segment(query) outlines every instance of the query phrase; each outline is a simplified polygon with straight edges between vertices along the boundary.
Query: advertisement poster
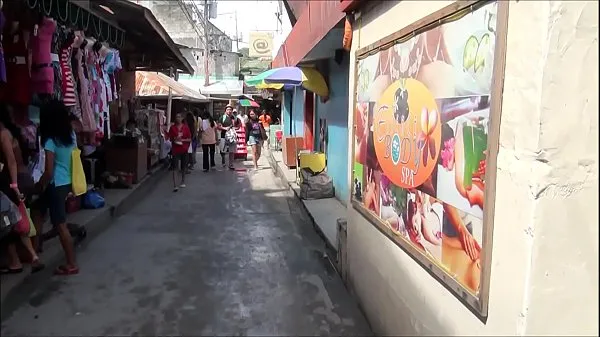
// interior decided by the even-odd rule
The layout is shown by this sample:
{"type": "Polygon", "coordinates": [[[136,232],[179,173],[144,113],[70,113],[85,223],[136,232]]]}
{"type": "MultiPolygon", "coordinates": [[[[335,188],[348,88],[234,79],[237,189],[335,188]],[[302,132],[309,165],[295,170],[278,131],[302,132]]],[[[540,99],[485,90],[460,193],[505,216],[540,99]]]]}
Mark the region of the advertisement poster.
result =
{"type": "Polygon", "coordinates": [[[454,21],[446,23],[364,58],[357,61],[353,180],[352,192],[355,205],[369,212],[393,233],[392,240],[407,242],[454,279],[468,292],[477,296],[480,290],[483,213],[490,105],[490,96],[494,58],[497,3],[489,3],[454,21]]]}

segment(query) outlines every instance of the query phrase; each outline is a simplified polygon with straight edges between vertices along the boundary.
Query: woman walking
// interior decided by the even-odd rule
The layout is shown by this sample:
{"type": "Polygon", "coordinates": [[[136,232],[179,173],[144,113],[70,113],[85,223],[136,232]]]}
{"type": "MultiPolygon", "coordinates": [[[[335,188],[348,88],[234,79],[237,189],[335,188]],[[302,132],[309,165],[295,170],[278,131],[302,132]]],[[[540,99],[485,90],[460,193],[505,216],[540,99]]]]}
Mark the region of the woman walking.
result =
{"type": "MultiPolygon", "coordinates": [[[[13,122],[9,112],[3,103],[0,107],[0,200],[3,202],[2,209],[12,213],[14,221],[19,216],[21,216],[21,221],[30,221],[22,218],[21,214],[17,215],[18,210],[17,206],[30,197],[33,189],[33,178],[27,166],[29,161],[28,146],[22,137],[21,130],[13,122]]],[[[16,243],[21,242],[31,256],[31,261],[32,273],[42,270],[44,267],[34,249],[30,238],[28,234],[19,234],[13,231],[6,236],[9,262],[8,267],[0,271],[1,274],[11,274],[20,273],[24,270],[16,248],[16,243]]]]}
{"type": "Polygon", "coordinates": [[[254,110],[250,110],[249,115],[249,119],[246,125],[246,141],[249,146],[251,146],[254,168],[255,170],[258,169],[258,160],[260,159],[262,146],[263,145],[265,130],[260,122],[258,117],[254,110]]]}
{"type": "Polygon", "coordinates": [[[214,120],[211,115],[207,112],[205,112],[202,118],[201,129],[201,140],[203,155],[203,171],[208,173],[209,168],[213,168],[216,166],[215,161],[215,154],[216,138],[217,126],[214,120]]]}
{"type": "Polygon", "coordinates": [[[196,163],[196,153],[198,141],[198,129],[196,121],[196,118],[193,113],[189,112],[186,115],[186,124],[190,130],[191,136],[191,153],[188,153],[188,169],[193,170],[196,163]]]}
{"type": "MultiPolygon", "coordinates": [[[[47,210],[49,210],[51,225],[57,229],[61,245],[65,254],[66,264],[59,266],[54,273],[58,275],[71,275],[78,274],[79,270],[76,261],[73,240],[66,223],[66,199],[72,191],[72,159],[73,151],[77,146],[76,136],[72,126],[70,115],[65,105],[60,101],[53,99],[42,107],[40,113],[40,125],[39,130],[41,138],[41,142],[45,155],[45,169],[36,186],[36,190],[41,192],[40,198],[36,201],[36,205],[32,208],[42,214],[38,217],[42,220],[47,210]]],[[[38,227],[41,231],[41,224],[35,223],[38,227]]]]}
{"type": "Polygon", "coordinates": [[[168,133],[172,144],[171,153],[172,151],[173,183],[174,185],[173,192],[178,192],[177,181],[177,172],[181,173],[179,188],[185,188],[185,176],[187,169],[188,150],[191,143],[191,133],[186,123],[183,123],[183,118],[181,113],[176,113],[175,124],[171,126],[168,133]]]}

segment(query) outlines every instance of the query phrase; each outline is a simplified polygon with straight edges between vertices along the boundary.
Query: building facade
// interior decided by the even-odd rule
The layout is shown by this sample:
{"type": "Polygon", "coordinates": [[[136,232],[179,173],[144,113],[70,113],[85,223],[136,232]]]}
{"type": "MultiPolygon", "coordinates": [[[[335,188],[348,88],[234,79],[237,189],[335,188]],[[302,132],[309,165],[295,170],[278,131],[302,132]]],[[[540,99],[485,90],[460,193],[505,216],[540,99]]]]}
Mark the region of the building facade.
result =
{"type": "Polygon", "coordinates": [[[284,135],[304,137],[304,149],[314,150],[325,153],[327,157],[327,172],[332,177],[336,196],[342,203],[346,203],[350,193],[347,168],[340,164],[348,161],[347,143],[348,123],[348,101],[349,60],[348,53],[342,50],[344,15],[336,1],[286,1],[285,5],[291,22],[295,22],[292,30],[278,52],[271,67],[298,66],[316,68],[324,77],[329,89],[329,97],[320,97],[300,87],[283,93],[282,116],[284,135]]]}
{"type": "MultiPolygon", "coordinates": [[[[517,1],[479,2],[447,1],[342,1],[337,3],[353,20],[344,116],[333,117],[346,120],[346,184],[353,187],[347,195],[347,281],[377,335],[598,335],[598,1],[517,1]]],[[[300,16],[272,66],[299,65],[337,23],[320,31],[318,25],[303,26],[313,2],[293,2],[300,16]]],[[[306,94],[298,90],[285,93],[283,107],[285,134],[307,133],[306,94]]],[[[327,78],[334,94],[331,71],[327,78]]],[[[327,118],[340,112],[328,109],[327,118]]]]}

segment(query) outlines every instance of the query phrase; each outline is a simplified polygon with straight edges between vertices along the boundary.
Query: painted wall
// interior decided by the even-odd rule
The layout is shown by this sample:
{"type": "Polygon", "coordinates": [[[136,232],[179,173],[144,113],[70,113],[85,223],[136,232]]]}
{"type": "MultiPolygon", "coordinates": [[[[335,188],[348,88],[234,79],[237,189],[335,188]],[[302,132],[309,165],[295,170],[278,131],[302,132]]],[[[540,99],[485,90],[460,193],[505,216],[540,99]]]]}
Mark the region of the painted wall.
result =
{"type": "Polygon", "coordinates": [[[291,133],[292,135],[300,137],[304,135],[304,89],[298,86],[293,90],[292,107],[291,118],[292,122],[291,129],[291,133]]]}
{"type": "Polygon", "coordinates": [[[282,111],[281,116],[282,116],[281,120],[283,125],[284,135],[288,136],[291,135],[291,131],[290,122],[291,117],[292,101],[293,93],[288,91],[283,91],[282,96],[282,111]]]}
{"type": "MultiPolygon", "coordinates": [[[[488,322],[481,322],[447,290],[406,254],[350,207],[348,213],[348,253],[350,286],[356,294],[376,334],[389,335],[598,335],[598,22],[598,1],[510,1],[510,8],[499,154],[497,161],[497,180],[488,322]]],[[[352,52],[392,33],[451,3],[447,1],[382,1],[363,14],[360,32],[355,31],[352,52]]],[[[350,61],[350,89],[353,85],[354,61],[350,61]]]]}
{"type": "Polygon", "coordinates": [[[319,98],[317,99],[315,117],[315,149],[318,149],[319,143],[320,119],[325,118],[327,122],[328,141],[326,150],[327,156],[327,169],[328,173],[332,178],[335,189],[336,197],[344,203],[349,199],[348,171],[346,165],[349,156],[348,149],[348,81],[349,59],[347,56],[339,66],[332,58],[328,60],[329,71],[328,80],[329,81],[330,97],[326,103],[321,102],[319,98]]]}

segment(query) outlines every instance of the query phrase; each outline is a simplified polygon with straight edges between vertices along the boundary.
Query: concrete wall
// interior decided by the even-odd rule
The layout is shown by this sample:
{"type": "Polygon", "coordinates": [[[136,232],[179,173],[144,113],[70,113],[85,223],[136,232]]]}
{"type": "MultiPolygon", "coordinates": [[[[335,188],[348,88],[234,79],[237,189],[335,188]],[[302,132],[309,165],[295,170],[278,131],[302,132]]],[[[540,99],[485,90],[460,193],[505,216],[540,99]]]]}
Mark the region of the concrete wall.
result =
{"type": "Polygon", "coordinates": [[[348,78],[349,60],[347,56],[339,66],[333,59],[328,59],[329,74],[328,75],[330,93],[330,97],[328,101],[324,103],[318,97],[316,101],[315,122],[315,149],[318,149],[319,143],[320,119],[325,118],[327,122],[328,141],[326,150],[328,167],[327,168],[328,174],[332,177],[336,195],[338,199],[345,203],[349,197],[348,170],[344,164],[348,161],[348,113],[348,78]]]}
{"type": "MultiPolygon", "coordinates": [[[[497,183],[492,258],[489,316],[486,324],[480,321],[447,290],[406,254],[350,207],[348,213],[348,253],[351,287],[356,294],[376,334],[387,335],[598,335],[598,30],[598,1],[511,1],[499,152],[497,160],[497,183]]],[[[370,44],[447,5],[449,1],[382,1],[363,15],[360,31],[355,30],[352,55],[359,48],[370,44]]],[[[350,64],[350,89],[354,82],[354,59],[350,64]]]]}
{"type": "MultiPolygon", "coordinates": [[[[202,24],[196,23],[193,20],[201,19],[201,12],[190,3],[186,3],[181,0],[130,0],[151,10],[154,15],[165,29],[174,42],[185,46],[204,49],[204,29],[202,24]]],[[[215,50],[232,51],[232,40],[212,24],[210,24],[209,39],[210,48],[215,50]]]]}
{"type": "MultiPolygon", "coordinates": [[[[219,80],[223,79],[226,77],[239,76],[239,71],[240,59],[238,54],[233,52],[214,52],[209,59],[209,69],[210,75],[215,77],[219,80]]],[[[195,75],[204,76],[204,50],[201,48],[179,48],[182,54],[194,68],[195,75]]]]}

